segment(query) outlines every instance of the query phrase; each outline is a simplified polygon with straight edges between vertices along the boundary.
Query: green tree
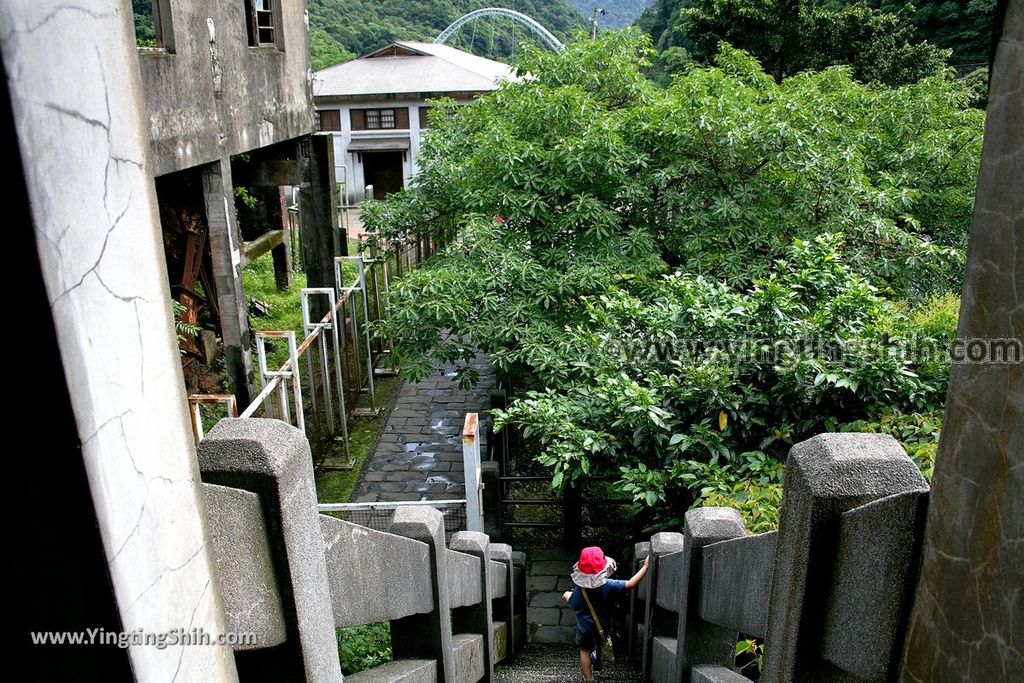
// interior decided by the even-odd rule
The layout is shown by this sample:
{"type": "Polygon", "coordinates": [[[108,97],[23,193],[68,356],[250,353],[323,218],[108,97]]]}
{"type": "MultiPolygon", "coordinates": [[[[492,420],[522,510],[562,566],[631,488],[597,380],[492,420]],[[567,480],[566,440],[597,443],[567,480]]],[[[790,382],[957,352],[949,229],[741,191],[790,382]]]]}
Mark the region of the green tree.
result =
{"type": "MultiPolygon", "coordinates": [[[[461,382],[475,382],[470,360],[480,348],[523,389],[499,420],[518,425],[558,484],[598,470],[620,474],[623,488],[642,504],[664,501],[679,510],[695,500],[776,500],[780,459],[797,439],[858,420],[880,424],[882,410],[926,414],[940,407],[947,366],[903,352],[917,337],[941,346],[950,317],[924,316],[903,301],[949,288],[959,275],[980,148],[982,113],[967,107],[971,93],[948,72],[898,88],[864,85],[839,66],[775,81],[747,54],[722,45],[714,67],[691,67],[663,90],[644,77],[651,45],[629,33],[608,33],[594,41],[576,40],[558,54],[530,49],[518,65],[525,77],[466,106],[437,102],[421,158],[421,172],[412,190],[364,207],[364,222],[388,238],[428,229],[453,242],[441,257],[399,281],[392,292],[393,317],[386,330],[397,342],[395,357],[412,379],[425,377],[437,359],[456,363],[461,382]],[[747,346],[718,348],[721,340],[741,340],[747,346]],[[839,344],[840,357],[820,352],[839,344]]],[[[770,525],[773,516],[755,503],[746,513],[770,525]]],[[[881,429],[904,423],[890,418],[881,429]]]]}
{"type": "Polygon", "coordinates": [[[987,66],[989,49],[992,37],[995,0],[881,0],[879,7],[886,11],[897,12],[901,11],[910,13],[918,39],[928,41],[938,46],[952,50],[951,63],[968,68],[987,66]]]}
{"type": "Polygon", "coordinates": [[[153,9],[151,0],[132,0],[133,17],[136,41],[139,46],[148,47],[156,46],[156,38],[153,17],[153,9]]]}
{"type": "Polygon", "coordinates": [[[884,12],[861,2],[833,7],[809,0],[664,0],[653,7],[639,22],[649,33],[660,49],[684,46],[698,61],[709,62],[717,55],[719,42],[725,41],[754,55],[777,80],[810,69],[817,70],[834,65],[850,65],[857,80],[879,82],[891,85],[909,83],[937,72],[944,64],[949,52],[918,40],[906,8],[897,13],[884,12]]]}
{"type": "Polygon", "coordinates": [[[341,44],[335,41],[322,29],[318,27],[310,27],[311,59],[312,69],[315,71],[348,61],[355,58],[354,54],[344,49],[341,44]]]}

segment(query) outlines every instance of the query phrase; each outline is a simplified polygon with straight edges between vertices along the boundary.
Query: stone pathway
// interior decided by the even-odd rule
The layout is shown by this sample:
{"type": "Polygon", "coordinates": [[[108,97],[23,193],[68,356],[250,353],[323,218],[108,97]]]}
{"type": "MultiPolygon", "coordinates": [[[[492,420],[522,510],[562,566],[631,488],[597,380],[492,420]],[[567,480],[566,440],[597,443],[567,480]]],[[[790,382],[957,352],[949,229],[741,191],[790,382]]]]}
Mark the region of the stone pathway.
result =
{"type": "MultiPolygon", "coordinates": [[[[574,645],[542,645],[532,644],[511,664],[506,666],[500,665],[496,668],[494,680],[498,683],[572,683],[578,680],[580,671],[578,651],[574,645]]],[[[641,679],[639,673],[629,666],[623,657],[618,660],[615,666],[605,671],[597,672],[594,679],[597,683],[639,683],[641,679]]]]}
{"type": "Polygon", "coordinates": [[[379,440],[355,493],[354,502],[404,501],[458,499],[465,497],[461,433],[466,412],[481,412],[481,450],[486,449],[486,417],[482,414],[489,406],[490,392],[496,387],[493,371],[485,356],[479,355],[472,365],[480,373],[480,382],[472,389],[465,391],[458,388],[452,367],[444,367],[420,383],[405,382],[400,388],[379,440]]]}

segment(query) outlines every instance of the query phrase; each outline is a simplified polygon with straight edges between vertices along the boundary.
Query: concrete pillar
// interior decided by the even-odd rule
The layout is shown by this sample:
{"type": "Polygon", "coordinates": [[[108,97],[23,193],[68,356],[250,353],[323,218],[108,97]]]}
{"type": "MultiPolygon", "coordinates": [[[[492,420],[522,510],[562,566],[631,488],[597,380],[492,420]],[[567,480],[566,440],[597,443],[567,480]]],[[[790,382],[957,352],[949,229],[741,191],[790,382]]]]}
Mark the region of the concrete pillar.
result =
{"type": "Polygon", "coordinates": [[[324,544],[318,512],[311,456],[308,442],[301,431],[281,421],[255,418],[221,420],[199,445],[199,461],[205,483],[257,493],[268,530],[274,573],[281,582],[280,591],[286,622],[287,640],[278,647],[242,652],[235,655],[243,678],[319,682],[341,680],[324,544]]]}
{"type": "MultiPolygon", "coordinates": [[[[816,682],[848,679],[828,657],[827,616],[837,559],[846,549],[842,544],[842,514],[895,494],[927,494],[928,486],[920,472],[898,442],[889,435],[850,433],[830,433],[819,435],[795,445],[787,457],[784,499],[780,520],[769,611],[762,679],[765,683],[816,682]]],[[[886,526],[881,523],[878,533],[878,546],[884,546],[886,526]]],[[[863,534],[856,534],[852,538],[863,538],[863,534]]]]}
{"type": "MultiPolygon", "coordinates": [[[[672,532],[661,532],[651,537],[650,546],[650,561],[647,578],[648,588],[645,606],[645,627],[641,661],[643,680],[651,680],[653,647],[654,638],[668,636],[675,637],[676,626],[674,615],[658,607],[658,570],[660,558],[682,550],[684,545],[683,534],[672,532]]],[[[637,558],[642,564],[643,558],[637,558]]]]}
{"type": "MultiPolygon", "coordinates": [[[[996,681],[1019,677],[1024,668],[1021,616],[1024,612],[1024,560],[1020,546],[1024,530],[1024,367],[1021,363],[954,363],[930,496],[922,566],[903,662],[902,681],[996,681]]],[[[991,72],[985,135],[957,339],[1017,340],[1018,351],[1024,332],[1024,160],[1024,0],[999,3],[1005,10],[991,72]]]]}
{"type": "Polygon", "coordinates": [[[684,529],[684,548],[680,582],[682,586],[676,641],[676,670],[683,680],[690,680],[694,666],[705,664],[731,666],[735,657],[735,648],[738,635],[736,631],[705,622],[699,616],[701,580],[702,548],[716,542],[745,536],[745,527],[739,514],[735,509],[707,507],[690,510],[685,514],[684,529]]]}
{"type": "Polygon", "coordinates": [[[429,546],[431,567],[434,611],[426,614],[418,614],[391,622],[392,644],[394,659],[435,659],[438,665],[437,678],[439,682],[452,683],[455,671],[446,554],[443,514],[435,508],[423,506],[407,506],[397,508],[388,532],[424,542],[429,546]]]}
{"type": "MultiPolygon", "coordinates": [[[[649,584],[649,577],[645,576],[635,591],[631,591],[629,599],[630,603],[627,619],[627,655],[631,662],[642,665],[642,637],[639,629],[644,626],[644,621],[646,614],[645,602],[649,584]]],[[[650,551],[650,542],[639,542],[634,545],[631,563],[629,569],[630,575],[635,574],[650,551]]]]}
{"type": "Polygon", "coordinates": [[[525,648],[527,641],[526,623],[527,615],[527,585],[526,555],[521,551],[513,551],[511,555],[513,567],[513,631],[516,653],[520,652],[525,648]]]}
{"type": "Polygon", "coordinates": [[[292,285],[292,267],[291,254],[288,243],[286,242],[275,247],[271,250],[275,276],[275,285],[280,290],[286,290],[292,285]]]}
{"type": "MultiPolygon", "coordinates": [[[[274,229],[285,230],[286,238],[283,243],[272,250],[272,256],[274,267],[276,287],[280,290],[287,290],[293,283],[292,262],[292,256],[290,246],[291,233],[287,232],[290,228],[290,223],[287,208],[289,204],[284,187],[275,186],[277,200],[272,214],[275,220],[274,229]]],[[[268,200],[271,193],[267,192],[268,200]]]]}
{"type": "Polygon", "coordinates": [[[245,296],[241,278],[242,262],[242,242],[236,219],[230,163],[226,158],[202,167],[203,194],[208,226],[213,273],[221,319],[221,328],[227,372],[231,384],[230,391],[235,394],[240,406],[247,406],[255,391],[251,346],[251,334],[249,329],[245,296]]]}
{"type": "MultiPolygon", "coordinates": [[[[49,0],[12,0],[0,4],[0,45],[33,221],[16,229],[34,231],[44,281],[113,595],[95,598],[115,601],[123,630],[165,633],[177,628],[198,628],[213,636],[224,632],[225,624],[212,567],[180,363],[173,324],[153,182],[150,176],[143,100],[131,16],[123,2],[96,0],[85,5],[49,0]]],[[[141,681],[237,679],[230,649],[221,646],[167,647],[133,645],[128,649],[134,678],[141,681]]]]}
{"type": "Polygon", "coordinates": [[[483,635],[484,677],[480,680],[486,683],[490,683],[494,676],[495,650],[492,629],[493,618],[490,594],[490,560],[489,539],[485,533],[470,531],[462,531],[454,534],[450,544],[452,550],[477,557],[480,561],[481,591],[481,600],[478,604],[466,607],[453,614],[453,630],[462,633],[479,633],[483,635]]]}
{"type": "Polygon", "coordinates": [[[341,250],[341,238],[338,228],[336,189],[332,135],[313,135],[299,141],[298,146],[302,177],[300,188],[299,211],[303,264],[307,277],[307,287],[334,287],[334,256],[344,254],[341,250]]]}
{"type": "Polygon", "coordinates": [[[506,626],[505,633],[506,637],[505,644],[505,661],[514,659],[516,649],[514,619],[516,599],[516,591],[514,566],[512,560],[512,551],[510,545],[493,542],[490,546],[490,560],[502,564],[505,568],[507,579],[507,590],[505,598],[498,601],[492,606],[493,613],[492,618],[496,621],[504,621],[506,626]]]}

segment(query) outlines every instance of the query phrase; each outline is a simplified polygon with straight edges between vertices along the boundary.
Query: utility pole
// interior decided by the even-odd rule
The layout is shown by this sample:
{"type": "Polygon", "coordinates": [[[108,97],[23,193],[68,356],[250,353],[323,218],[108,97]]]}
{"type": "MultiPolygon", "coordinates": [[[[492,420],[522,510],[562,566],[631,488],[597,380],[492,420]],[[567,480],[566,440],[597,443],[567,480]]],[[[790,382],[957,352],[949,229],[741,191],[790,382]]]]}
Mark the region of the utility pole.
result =
{"type": "Polygon", "coordinates": [[[591,20],[591,39],[596,40],[598,28],[598,19],[606,14],[605,10],[594,6],[592,13],[591,20]]]}

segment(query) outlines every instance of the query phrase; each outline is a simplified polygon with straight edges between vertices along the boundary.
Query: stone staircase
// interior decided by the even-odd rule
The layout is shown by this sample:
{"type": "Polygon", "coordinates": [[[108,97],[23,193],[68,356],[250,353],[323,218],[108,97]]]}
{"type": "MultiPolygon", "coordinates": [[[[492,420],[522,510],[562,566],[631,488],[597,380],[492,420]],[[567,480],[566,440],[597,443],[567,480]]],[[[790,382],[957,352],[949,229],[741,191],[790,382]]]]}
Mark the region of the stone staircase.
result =
{"type": "MultiPolygon", "coordinates": [[[[531,644],[514,662],[506,666],[500,664],[495,671],[495,683],[573,683],[578,680],[580,672],[578,651],[574,645],[551,645],[531,644]]],[[[597,672],[594,678],[595,683],[640,683],[641,675],[631,667],[623,656],[615,666],[605,671],[597,672]]]]}

